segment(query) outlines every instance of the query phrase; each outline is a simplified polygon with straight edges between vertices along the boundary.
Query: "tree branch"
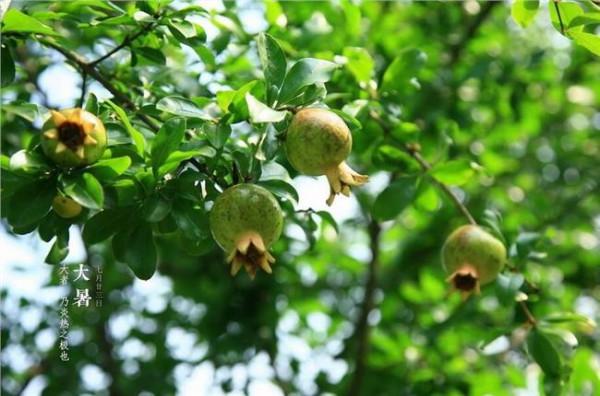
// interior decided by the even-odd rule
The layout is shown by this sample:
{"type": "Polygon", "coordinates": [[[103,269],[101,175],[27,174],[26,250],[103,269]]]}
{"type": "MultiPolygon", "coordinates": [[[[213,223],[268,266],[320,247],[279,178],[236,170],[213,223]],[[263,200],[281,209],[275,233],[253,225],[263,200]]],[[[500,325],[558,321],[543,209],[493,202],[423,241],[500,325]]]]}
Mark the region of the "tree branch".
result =
{"type": "MultiPolygon", "coordinates": [[[[474,218],[467,208],[450,188],[450,187],[441,182],[431,175],[429,174],[430,178],[435,185],[448,196],[453,203],[470,224],[476,225],[477,224],[474,218]]],[[[431,165],[421,155],[419,145],[409,144],[405,144],[402,148],[419,164],[422,170],[426,173],[431,169],[431,165]]],[[[384,135],[389,135],[389,128],[377,113],[371,111],[370,115],[381,127],[384,131],[384,135]]]]}
{"type": "Polygon", "coordinates": [[[104,55],[93,61],[88,63],[91,66],[95,66],[100,63],[109,58],[113,55],[130,44],[136,39],[149,31],[155,26],[155,22],[153,22],[148,24],[141,29],[136,33],[132,35],[128,34],[120,45],[117,46],[110,51],[104,55]]]}
{"type": "Polygon", "coordinates": [[[364,296],[362,301],[361,310],[355,326],[355,334],[358,344],[356,351],[354,374],[351,379],[348,391],[348,396],[354,396],[359,395],[366,369],[366,362],[369,345],[370,328],[368,322],[369,315],[374,307],[374,294],[377,284],[377,277],[379,265],[379,260],[380,246],[379,242],[381,230],[380,225],[375,220],[371,220],[369,224],[369,228],[370,248],[372,257],[369,263],[365,288],[364,296]]]}
{"type": "Polygon", "coordinates": [[[96,326],[96,332],[100,346],[99,350],[101,351],[101,365],[108,373],[111,377],[111,382],[108,388],[109,396],[119,396],[123,395],[118,386],[117,381],[121,374],[117,363],[113,357],[112,354],[114,347],[106,328],[106,324],[101,321],[99,321],[96,326]]]}
{"type": "MultiPolygon", "coordinates": [[[[125,107],[131,110],[137,110],[136,106],[129,98],[129,97],[117,89],[114,84],[101,74],[94,65],[92,65],[79,55],[63,47],[54,41],[43,37],[38,37],[37,41],[43,45],[54,49],[62,54],[66,59],[72,63],[83,73],[85,73],[92,77],[106,88],[114,96],[115,100],[125,107]]],[[[155,132],[159,129],[152,119],[143,114],[139,113],[137,115],[149,128],[155,132]]]]}
{"type": "MultiPolygon", "coordinates": [[[[430,178],[435,185],[448,196],[457,208],[470,224],[476,225],[477,224],[474,218],[467,208],[450,188],[450,187],[441,182],[431,175],[429,175],[430,178]]],[[[413,149],[413,148],[409,146],[404,148],[419,164],[423,170],[427,172],[431,169],[431,165],[424,159],[418,151],[413,149]]]]}
{"type": "MultiPolygon", "coordinates": [[[[467,208],[447,185],[441,182],[431,175],[428,175],[436,186],[448,196],[457,208],[470,224],[477,225],[475,219],[467,208]]],[[[415,159],[422,169],[426,173],[431,169],[431,165],[421,156],[419,146],[414,144],[404,144],[403,149],[415,159]]],[[[525,302],[520,301],[519,304],[527,318],[527,322],[535,326],[536,321],[534,316],[528,308],[525,302]]],[[[389,129],[379,115],[374,112],[370,112],[371,116],[381,127],[384,131],[385,135],[389,134],[389,129]]],[[[539,289],[525,278],[525,282],[536,290],[539,289]]],[[[515,267],[511,267],[507,267],[514,272],[519,272],[515,267]]]]}
{"type": "MultiPolygon", "coordinates": [[[[130,100],[128,96],[124,94],[120,91],[98,70],[94,64],[89,63],[78,54],[71,51],[63,47],[54,41],[43,37],[36,38],[41,44],[54,49],[63,55],[69,61],[75,65],[79,69],[83,76],[88,75],[94,78],[113,94],[115,101],[121,105],[131,110],[136,112],[138,117],[154,132],[158,132],[159,128],[152,119],[143,114],[139,113],[136,105],[130,100]]],[[[206,167],[194,159],[191,159],[185,162],[190,163],[196,167],[199,172],[204,174],[211,182],[220,187],[220,185],[206,167]]]]}
{"type": "Polygon", "coordinates": [[[182,163],[182,165],[187,163],[192,164],[197,171],[206,176],[207,179],[209,180],[215,185],[224,190],[223,186],[218,182],[214,176],[213,172],[211,172],[208,168],[206,164],[201,163],[197,160],[195,158],[191,158],[182,163]]]}
{"type": "Polygon", "coordinates": [[[519,304],[527,319],[527,323],[533,326],[535,326],[537,322],[535,318],[527,306],[527,304],[523,301],[518,301],[519,304]]]}

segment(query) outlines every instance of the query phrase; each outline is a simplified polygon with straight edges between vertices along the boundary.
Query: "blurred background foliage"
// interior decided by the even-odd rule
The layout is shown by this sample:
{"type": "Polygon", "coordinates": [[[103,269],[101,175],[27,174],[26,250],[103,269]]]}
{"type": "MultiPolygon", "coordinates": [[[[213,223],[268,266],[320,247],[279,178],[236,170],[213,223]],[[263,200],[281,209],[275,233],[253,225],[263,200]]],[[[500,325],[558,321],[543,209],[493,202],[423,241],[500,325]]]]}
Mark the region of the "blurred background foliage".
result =
{"type": "MultiPolygon", "coordinates": [[[[600,201],[598,197],[600,146],[600,68],[592,37],[599,21],[594,2],[560,2],[565,35],[584,42],[576,45],[562,34],[554,3],[512,5],[499,2],[313,2],[271,1],[203,2],[196,6],[183,1],[111,2],[82,0],[66,2],[14,2],[4,21],[2,43],[2,150],[4,196],[13,178],[7,159],[19,150],[34,146],[46,108],[75,107],[83,89],[88,108],[96,108],[107,124],[115,153],[128,153],[127,122],[105,100],[113,95],[88,71],[85,80],[76,60],[65,58],[57,46],[89,62],[125,42],[123,50],[91,66],[124,96],[112,98],[149,142],[154,134],[142,116],[159,125],[174,114],[188,117],[188,127],[198,128],[198,144],[225,153],[221,158],[205,157],[214,173],[184,167],[175,177],[225,185],[266,172],[264,159],[276,161],[280,183],[261,179],[279,198],[287,216],[284,237],[273,247],[277,261],[272,275],[229,277],[222,254],[209,239],[190,244],[190,236],[154,236],[159,256],[157,271],[149,281],[137,280],[126,264],[116,261],[108,243],[87,244],[81,258],[65,262],[103,268],[103,307],[70,308],[70,362],[58,358],[58,299],[64,295],[74,296],[78,282],[59,287],[59,269],[33,260],[24,267],[3,253],[5,279],[24,279],[22,273],[42,273],[37,296],[25,295],[19,282],[2,281],[2,393],[60,395],[275,394],[424,395],[597,395],[600,391],[600,333],[592,323],[600,317],[600,201]],[[327,194],[326,183],[297,176],[287,162],[274,133],[285,129],[285,122],[260,123],[243,99],[246,91],[271,106],[257,49],[257,34],[262,31],[274,38],[290,63],[301,58],[317,58],[338,64],[318,99],[330,108],[342,111],[354,134],[352,167],[371,176],[371,182],[328,208],[322,204],[327,194]],[[406,148],[415,149],[433,167],[428,173],[462,200],[478,222],[491,228],[510,248],[511,268],[478,296],[465,302],[448,291],[438,252],[447,234],[467,221],[406,148]],[[207,127],[205,121],[219,116],[225,133],[207,127]],[[533,330],[522,308],[523,299],[537,321],[533,330]],[[48,78],[60,78],[61,84],[47,91],[48,78]]],[[[36,229],[15,229],[4,218],[5,242],[36,229]]],[[[17,237],[31,249],[39,249],[38,237],[17,237]]],[[[79,233],[88,212],[72,226],[72,235],[79,233]]],[[[207,187],[207,201],[219,190],[207,187]]],[[[3,218],[12,208],[3,201],[3,218]]]]}

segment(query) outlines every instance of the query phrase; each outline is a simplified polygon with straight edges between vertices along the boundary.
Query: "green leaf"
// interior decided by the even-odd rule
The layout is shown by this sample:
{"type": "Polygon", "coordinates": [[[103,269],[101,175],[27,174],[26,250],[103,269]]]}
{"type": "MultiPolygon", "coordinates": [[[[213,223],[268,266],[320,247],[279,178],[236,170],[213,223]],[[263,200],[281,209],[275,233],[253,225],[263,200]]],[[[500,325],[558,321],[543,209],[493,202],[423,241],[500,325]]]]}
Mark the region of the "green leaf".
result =
{"type": "Polygon", "coordinates": [[[93,93],[89,93],[85,104],[85,110],[92,113],[93,114],[99,114],[99,111],[98,100],[95,94],[93,93]]]}
{"type": "Polygon", "coordinates": [[[385,144],[378,147],[375,151],[372,158],[374,165],[383,170],[387,170],[401,173],[402,174],[411,174],[419,171],[421,166],[407,153],[403,150],[390,145],[385,144]]]}
{"type": "Polygon", "coordinates": [[[64,219],[58,216],[54,211],[50,211],[40,222],[37,230],[40,237],[43,241],[48,242],[53,238],[62,232],[67,232],[71,224],[71,219],[64,219]]]}
{"type": "Polygon", "coordinates": [[[88,171],[98,179],[108,181],[116,179],[120,175],[124,173],[129,167],[131,165],[131,161],[130,157],[123,156],[114,158],[100,160],[87,168],[87,172],[88,171]]]}
{"type": "Polygon", "coordinates": [[[193,24],[188,21],[184,20],[170,20],[168,26],[170,31],[178,40],[183,41],[187,41],[187,39],[194,37],[196,34],[193,24]]]}
{"type": "Polygon", "coordinates": [[[359,47],[346,47],[343,52],[343,54],[347,59],[346,66],[354,76],[358,82],[367,83],[371,78],[375,65],[374,61],[366,49],[359,47]]]}
{"type": "Polygon", "coordinates": [[[104,241],[122,229],[129,227],[128,221],[132,212],[132,208],[122,207],[124,208],[108,209],[99,212],[86,221],[83,231],[82,237],[86,244],[91,245],[104,241]]]}
{"type": "Polygon", "coordinates": [[[541,236],[539,233],[531,232],[520,232],[515,242],[516,251],[519,258],[524,258],[528,257],[529,253],[534,249],[536,244],[540,240],[541,236]]]}
{"type": "Polygon", "coordinates": [[[339,233],[339,231],[337,223],[331,214],[327,211],[317,211],[316,214],[321,217],[321,219],[325,222],[329,224],[335,229],[336,233],[339,233]]]}
{"type": "MultiPolygon", "coordinates": [[[[173,17],[178,16],[184,16],[188,14],[207,14],[207,12],[203,7],[196,5],[192,5],[190,6],[186,6],[176,11],[171,11],[173,17]]],[[[165,2],[168,4],[168,1],[165,2]]]]}
{"type": "Polygon", "coordinates": [[[3,26],[1,30],[3,34],[12,32],[17,33],[35,33],[54,36],[59,34],[55,30],[40,22],[36,19],[14,8],[10,8],[6,13],[2,21],[3,26]]]}
{"type": "Polygon", "coordinates": [[[124,110],[119,106],[109,100],[105,100],[113,109],[117,114],[123,123],[133,142],[136,148],[137,155],[143,156],[144,152],[145,144],[145,139],[141,132],[140,132],[132,126],[128,117],[124,110]]]}
{"type": "Polygon", "coordinates": [[[286,111],[277,111],[272,109],[263,103],[258,100],[252,95],[250,93],[246,93],[245,97],[248,107],[251,123],[261,123],[278,122],[283,120],[286,115],[286,111]]]}
{"type": "Polygon", "coordinates": [[[418,191],[418,196],[416,200],[416,205],[421,209],[429,212],[433,212],[439,209],[440,205],[441,199],[436,188],[430,183],[424,182],[420,184],[418,191]]]}
{"type": "Polygon", "coordinates": [[[555,326],[551,326],[546,324],[540,324],[538,327],[540,332],[547,336],[557,349],[563,358],[568,358],[570,353],[575,348],[579,345],[579,342],[574,334],[570,331],[566,329],[555,326]]]}
{"type": "Polygon", "coordinates": [[[550,314],[547,316],[542,318],[540,322],[549,324],[570,325],[576,329],[587,333],[591,333],[597,326],[596,322],[590,318],[586,316],[577,313],[571,312],[556,312],[550,314]]]}
{"type": "Polygon", "coordinates": [[[206,34],[200,25],[194,24],[186,20],[170,20],[168,24],[168,28],[175,38],[179,41],[192,46],[199,42],[203,42],[206,38],[206,34]]]}
{"type": "Polygon", "coordinates": [[[185,135],[186,123],[185,119],[181,118],[172,118],[163,124],[152,142],[151,155],[152,166],[155,173],[156,173],[160,166],[167,160],[168,156],[178,148],[185,135]]]}
{"type": "Polygon", "coordinates": [[[330,108],[329,110],[340,116],[352,131],[356,131],[362,129],[362,126],[361,122],[351,115],[341,110],[336,109],[332,109],[330,108]]]}
{"type": "Polygon", "coordinates": [[[2,104],[2,110],[6,111],[6,112],[15,114],[19,116],[32,123],[46,111],[43,106],[39,106],[35,104],[18,101],[13,101],[11,105],[7,104],[2,104]]]}
{"type": "Polygon", "coordinates": [[[137,55],[140,55],[153,63],[160,65],[165,65],[166,61],[165,55],[159,49],[148,47],[139,47],[135,49],[137,55]]]}
{"type": "Polygon", "coordinates": [[[272,104],[275,97],[272,91],[276,94],[285,78],[287,65],[285,55],[275,39],[271,36],[265,33],[260,33],[257,38],[257,44],[259,56],[261,62],[267,88],[267,103],[272,104]]]}
{"type": "Polygon", "coordinates": [[[530,355],[547,375],[554,377],[561,375],[562,365],[560,354],[548,338],[548,337],[541,332],[537,328],[533,328],[529,333],[526,340],[527,350],[530,355]]]}
{"type": "Polygon", "coordinates": [[[189,159],[194,157],[201,156],[209,158],[216,156],[216,150],[211,147],[207,146],[199,149],[194,150],[190,151],[175,151],[169,154],[169,155],[165,161],[160,167],[157,174],[159,177],[164,175],[172,171],[178,167],[181,162],[189,159]]]}
{"type": "Polygon", "coordinates": [[[538,11],[539,7],[539,0],[515,0],[512,5],[511,12],[513,18],[520,26],[524,28],[528,26],[533,20],[538,11]]]}
{"type": "Polygon", "coordinates": [[[67,228],[66,232],[60,232],[56,237],[56,239],[51,248],[45,259],[45,262],[52,265],[56,265],[62,262],[67,256],[69,252],[68,244],[69,242],[69,233],[67,228]]]}
{"type": "Polygon", "coordinates": [[[600,56],[600,36],[594,34],[582,32],[573,31],[569,31],[569,36],[571,36],[577,44],[587,49],[595,55],[600,56]]]}
{"type": "Polygon", "coordinates": [[[150,23],[154,21],[154,18],[149,14],[143,11],[139,10],[135,11],[133,15],[133,19],[138,22],[141,22],[150,23]]]}
{"type": "Polygon", "coordinates": [[[10,168],[10,159],[8,156],[4,154],[0,154],[0,169],[7,170],[11,169],[10,168]]]}
{"type": "Polygon", "coordinates": [[[237,121],[246,120],[248,116],[247,106],[245,98],[245,94],[252,91],[258,83],[258,80],[253,80],[234,91],[221,91],[217,93],[217,103],[224,112],[229,112],[238,117],[237,121]]]}
{"type": "Polygon", "coordinates": [[[56,194],[56,187],[54,181],[47,181],[45,182],[33,183],[20,187],[10,198],[10,203],[6,215],[10,224],[14,227],[25,227],[34,224],[45,216],[50,210],[53,198],[56,194]]]}
{"type": "Polygon", "coordinates": [[[25,150],[20,150],[11,156],[9,164],[11,170],[16,172],[20,171],[25,173],[32,174],[39,173],[50,169],[49,165],[44,157],[38,153],[25,150]]]}
{"type": "Polygon", "coordinates": [[[98,210],[102,209],[104,202],[104,194],[102,186],[96,178],[91,173],[85,172],[72,177],[64,177],[62,184],[62,189],[64,193],[83,206],[94,210],[98,210]]]}
{"type": "Polygon", "coordinates": [[[157,261],[157,254],[151,226],[145,222],[141,222],[131,229],[118,232],[113,238],[112,245],[115,258],[129,266],[137,278],[144,280],[150,279],[156,271],[157,261]]]}
{"type": "Polygon", "coordinates": [[[4,87],[10,84],[14,81],[15,75],[15,66],[14,61],[12,57],[11,51],[7,44],[3,44],[1,48],[0,55],[1,86],[4,87]]]}
{"type": "Polygon", "coordinates": [[[284,79],[278,98],[278,104],[284,104],[298,95],[301,89],[306,86],[317,83],[324,83],[330,80],[333,71],[340,66],[335,63],[323,60],[311,58],[304,58],[296,62],[291,68],[284,79]]]}
{"type": "Polygon", "coordinates": [[[501,301],[505,304],[509,305],[515,301],[515,297],[517,293],[520,289],[524,282],[524,278],[522,274],[516,273],[508,273],[504,274],[499,274],[496,281],[498,288],[498,296],[501,301]]]}
{"type": "Polygon", "coordinates": [[[379,194],[374,203],[372,209],[373,216],[378,220],[383,221],[390,220],[396,217],[409,205],[414,201],[417,188],[417,177],[403,177],[395,181],[379,194]]]}
{"type": "Polygon", "coordinates": [[[171,213],[181,232],[189,238],[196,239],[202,239],[207,238],[209,234],[208,219],[207,213],[201,208],[196,206],[191,202],[187,200],[180,199],[173,203],[173,204],[171,213]]]}
{"type": "Polygon", "coordinates": [[[157,102],[156,106],[157,110],[163,111],[178,116],[201,119],[210,121],[215,119],[210,114],[190,100],[179,96],[169,96],[163,98],[157,102]]]}
{"type": "Polygon", "coordinates": [[[225,112],[227,112],[233,100],[236,95],[237,91],[227,90],[223,91],[221,91],[217,92],[216,97],[217,103],[221,110],[225,112]]]}
{"type": "Polygon", "coordinates": [[[506,242],[500,226],[502,222],[502,217],[500,212],[494,209],[485,209],[483,217],[483,224],[487,225],[491,230],[493,234],[497,237],[504,243],[506,242]]]}
{"type": "Polygon", "coordinates": [[[460,186],[468,182],[475,173],[468,160],[453,160],[447,162],[441,163],[434,166],[429,172],[430,175],[442,183],[450,185],[460,186]]]}
{"type": "Polygon", "coordinates": [[[117,198],[117,202],[119,206],[125,206],[137,204],[143,196],[143,191],[140,184],[133,178],[126,178],[122,179],[119,179],[112,183],[111,188],[114,192],[117,198]]]}
{"type": "Polygon", "coordinates": [[[391,136],[396,140],[403,143],[414,142],[418,139],[420,132],[420,128],[416,124],[407,122],[398,122],[393,128],[391,132],[391,136]]]}
{"type": "Polygon", "coordinates": [[[192,47],[196,53],[200,58],[205,65],[207,71],[214,71],[217,65],[215,55],[212,50],[205,45],[201,44],[197,44],[192,47]]]}
{"type": "Polygon", "coordinates": [[[92,20],[90,23],[91,26],[106,25],[110,26],[117,25],[129,25],[134,26],[138,24],[131,16],[127,15],[119,15],[117,16],[108,18],[100,20],[92,20]]]}
{"type": "Polygon", "coordinates": [[[579,26],[584,25],[593,25],[600,24],[600,12],[589,12],[575,17],[568,23],[569,29],[579,26]]]}
{"type": "Polygon", "coordinates": [[[264,2],[265,10],[265,16],[269,24],[284,27],[287,20],[284,13],[282,8],[278,0],[268,0],[264,2]]]}
{"type": "MultiPolygon", "coordinates": [[[[563,2],[549,1],[548,5],[550,13],[551,21],[556,30],[564,34],[567,34],[567,29],[573,19],[578,16],[585,14],[583,10],[577,3],[571,2],[563,2]],[[561,31],[561,22],[562,20],[562,25],[565,29],[565,33],[561,31]],[[559,9],[560,15],[560,19],[556,10],[559,9]]],[[[568,33],[573,33],[573,31],[582,31],[582,26],[576,26],[568,30],[568,33]]]]}
{"type": "Polygon", "coordinates": [[[78,7],[87,6],[104,10],[109,11],[120,13],[125,13],[120,7],[113,3],[101,0],[75,0],[71,2],[73,5],[77,5],[78,7]]]}
{"type": "Polygon", "coordinates": [[[292,107],[297,106],[307,106],[314,103],[323,101],[327,94],[326,86],[322,83],[316,83],[300,90],[300,94],[295,97],[287,102],[287,105],[292,107]]]}
{"type": "Polygon", "coordinates": [[[177,241],[183,251],[187,254],[193,256],[199,256],[204,255],[216,246],[215,245],[213,240],[209,235],[201,239],[192,239],[188,238],[184,235],[177,235],[177,241]]]}
{"type": "Polygon", "coordinates": [[[170,213],[172,205],[171,206],[171,201],[167,201],[156,194],[154,194],[146,199],[142,207],[142,217],[147,221],[153,223],[158,222],[162,220],[170,213]]]}
{"type": "Polygon", "coordinates": [[[291,182],[291,178],[286,168],[280,164],[274,161],[271,161],[262,163],[262,170],[260,178],[261,181],[272,180],[282,180],[287,182],[291,182]]]}
{"type": "Polygon", "coordinates": [[[295,202],[299,202],[299,196],[296,190],[291,184],[287,182],[282,180],[271,179],[269,180],[260,180],[257,184],[262,186],[266,188],[278,197],[295,202]]]}
{"type": "Polygon", "coordinates": [[[395,91],[400,92],[405,91],[412,79],[416,78],[419,71],[427,61],[427,57],[425,53],[416,49],[411,49],[403,51],[398,57],[393,60],[384,73],[381,86],[381,92],[391,92],[395,91]]]}
{"type": "Polygon", "coordinates": [[[231,134],[231,125],[221,123],[217,124],[210,123],[203,126],[203,131],[211,145],[216,148],[219,149],[223,147],[231,134]]]}

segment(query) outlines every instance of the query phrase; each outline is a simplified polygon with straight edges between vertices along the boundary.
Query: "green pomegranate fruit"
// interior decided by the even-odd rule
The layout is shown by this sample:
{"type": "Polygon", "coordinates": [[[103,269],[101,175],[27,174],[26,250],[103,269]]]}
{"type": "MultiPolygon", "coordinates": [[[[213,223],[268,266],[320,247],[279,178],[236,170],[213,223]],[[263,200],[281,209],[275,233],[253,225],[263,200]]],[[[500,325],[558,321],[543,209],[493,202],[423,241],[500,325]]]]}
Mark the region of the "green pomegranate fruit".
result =
{"type": "Polygon", "coordinates": [[[95,115],[80,108],[75,108],[58,111],[51,111],[51,116],[44,125],[41,140],[42,149],[47,156],[58,165],[65,167],[74,167],[86,165],[96,162],[102,156],[107,144],[107,134],[104,125],[95,115]]]}
{"type": "Polygon", "coordinates": [[[458,228],[448,237],[442,249],[443,266],[450,275],[448,279],[455,289],[461,292],[464,299],[474,293],[479,294],[480,286],[492,282],[502,269],[506,261],[506,250],[503,243],[481,228],[475,225],[466,225],[458,228]]]}
{"type": "Polygon", "coordinates": [[[217,243],[227,254],[227,262],[231,264],[231,274],[235,276],[242,266],[246,269],[251,278],[255,276],[257,269],[261,268],[268,273],[272,272],[271,266],[275,261],[274,257],[268,252],[269,247],[278,240],[282,232],[283,224],[283,214],[275,197],[265,188],[252,184],[239,184],[225,190],[215,201],[209,216],[210,228],[213,236],[217,243]]]}
{"type": "Polygon", "coordinates": [[[318,108],[307,108],[299,111],[295,114],[287,130],[285,146],[288,159],[291,165],[300,173],[311,176],[326,175],[330,186],[330,193],[326,204],[331,205],[336,195],[341,193],[349,197],[350,191],[350,186],[360,186],[368,181],[368,176],[358,174],[347,165],[345,160],[351,152],[352,144],[352,136],[349,129],[341,117],[329,110],[318,108]]]}
{"type": "Polygon", "coordinates": [[[66,219],[75,217],[79,215],[82,210],[82,206],[70,198],[62,195],[58,195],[53,198],[52,207],[56,214],[61,217],[66,219]]]}

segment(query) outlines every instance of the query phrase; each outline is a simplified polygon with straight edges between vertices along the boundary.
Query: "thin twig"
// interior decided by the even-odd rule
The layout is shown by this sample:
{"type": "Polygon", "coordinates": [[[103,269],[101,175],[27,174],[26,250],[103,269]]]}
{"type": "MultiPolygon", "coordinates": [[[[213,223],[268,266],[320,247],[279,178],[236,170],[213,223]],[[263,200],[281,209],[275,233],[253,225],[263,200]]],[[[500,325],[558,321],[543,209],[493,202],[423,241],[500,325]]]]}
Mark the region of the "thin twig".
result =
{"type": "Polygon", "coordinates": [[[519,304],[527,319],[527,323],[528,323],[533,326],[535,326],[537,322],[535,318],[527,306],[527,304],[523,301],[519,301],[519,304]]]}
{"type": "MultiPolygon", "coordinates": [[[[446,194],[470,224],[476,225],[477,224],[474,218],[467,208],[450,188],[450,187],[441,182],[431,175],[427,175],[437,187],[446,194]]],[[[431,169],[431,165],[420,154],[418,146],[409,144],[404,144],[403,149],[415,159],[422,169],[426,173],[431,169]]],[[[385,123],[377,113],[371,111],[370,115],[382,128],[385,134],[389,135],[389,129],[385,123]]]]}
{"type": "Polygon", "coordinates": [[[95,329],[97,340],[100,346],[100,357],[99,355],[100,364],[105,371],[111,376],[111,382],[107,389],[110,396],[121,396],[123,394],[118,383],[120,376],[120,369],[118,364],[113,357],[113,352],[115,348],[106,327],[107,325],[102,321],[98,321],[95,327],[95,329]]]}
{"type": "Polygon", "coordinates": [[[223,190],[222,186],[208,169],[207,165],[199,162],[196,158],[191,158],[181,164],[188,163],[192,165],[193,165],[196,170],[202,174],[215,185],[222,189],[223,190]]]}
{"type": "Polygon", "coordinates": [[[301,214],[315,214],[316,212],[315,210],[311,208],[306,208],[308,209],[297,209],[296,208],[295,213],[301,214]]]}
{"type": "MultiPolygon", "coordinates": [[[[64,55],[66,59],[72,63],[80,70],[83,76],[84,73],[92,77],[106,88],[114,96],[114,100],[124,107],[136,112],[138,117],[154,132],[158,132],[159,128],[157,124],[150,118],[144,114],[138,112],[137,107],[129,97],[117,89],[111,81],[107,78],[93,65],[89,63],[79,55],[63,47],[54,41],[43,37],[36,38],[41,44],[54,49],[64,55]]],[[[207,168],[206,165],[200,163],[196,160],[192,158],[185,163],[191,163],[199,172],[203,174],[215,185],[222,188],[213,175],[207,168]]]]}
{"type": "MultiPolygon", "coordinates": [[[[137,108],[135,104],[129,99],[129,97],[117,89],[104,75],[99,72],[95,66],[91,65],[83,58],[79,55],[63,47],[54,41],[43,37],[38,37],[37,40],[41,44],[54,49],[64,55],[66,59],[75,65],[82,73],[84,72],[92,77],[106,88],[114,96],[115,100],[125,107],[131,110],[136,110],[137,108]]],[[[155,132],[157,132],[159,128],[154,122],[154,121],[144,114],[138,113],[137,115],[149,128],[155,132]]]]}
{"type": "Polygon", "coordinates": [[[351,379],[348,391],[348,396],[354,396],[359,395],[366,369],[366,363],[369,345],[369,341],[370,329],[368,321],[369,316],[374,307],[374,295],[377,284],[377,278],[379,266],[380,240],[381,227],[375,220],[371,220],[369,224],[369,235],[370,241],[371,259],[369,263],[364,295],[359,316],[357,320],[355,333],[358,344],[356,351],[354,374],[351,379]]]}
{"type": "Polygon", "coordinates": [[[558,6],[558,0],[554,0],[554,5],[559,21],[561,32],[564,36],[565,32],[564,26],[563,22],[559,7],[558,6]]]}
{"type": "MultiPolygon", "coordinates": [[[[448,196],[457,208],[470,224],[477,225],[476,221],[468,209],[448,186],[431,175],[428,175],[436,186],[448,196]]],[[[431,169],[431,165],[421,156],[418,145],[405,144],[403,147],[405,151],[415,159],[422,169],[423,171],[427,172],[431,169]]],[[[524,302],[520,302],[520,305],[526,316],[528,323],[535,325],[536,321],[533,315],[529,310],[527,306],[524,302]]],[[[383,129],[386,136],[390,130],[377,113],[371,112],[371,116],[383,129]]],[[[537,291],[538,287],[525,279],[526,284],[537,291]]],[[[515,267],[509,268],[512,271],[519,272],[515,267]]]]}
{"type": "Polygon", "coordinates": [[[81,74],[82,78],[81,89],[81,93],[80,98],[78,103],[78,107],[82,108],[85,98],[87,86],[87,73],[83,70],[81,74]]]}
{"type": "Polygon", "coordinates": [[[124,48],[130,44],[136,39],[149,31],[154,27],[155,23],[153,22],[148,24],[141,29],[136,33],[132,35],[128,34],[120,45],[117,46],[110,51],[104,55],[93,61],[88,63],[91,66],[95,66],[100,63],[107,59],[117,52],[124,48]]]}
{"type": "MultiPolygon", "coordinates": [[[[448,196],[461,213],[468,221],[471,224],[476,225],[477,223],[472,215],[464,204],[460,200],[456,194],[452,191],[450,187],[445,184],[441,182],[431,175],[428,175],[434,184],[448,196]]],[[[431,169],[431,165],[423,158],[419,152],[411,149],[405,150],[416,160],[424,171],[428,171],[431,169]]]]}
{"type": "MultiPolygon", "coordinates": [[[[430,175],[429,175],[435,185],[441,189],[454,203],[455,205],[463,215],[469,222],[470,224],[477,225],[476,221],[464,204],[463,204],[449,187],[445,184],[436,179],[430,175]]],[[[420,165],[427,172],[432,166],[425,160],[422,157],[418,151],[412,150],[409,153],[420,165]]],[[[519,304],[527,318],[527,322],[535,326],[536,321],[533,315],[528,308],[525,302],[520,301],[519,304]]],[[[525,278],[526,283],[536,291],[539,289],[525,278]]]]}

